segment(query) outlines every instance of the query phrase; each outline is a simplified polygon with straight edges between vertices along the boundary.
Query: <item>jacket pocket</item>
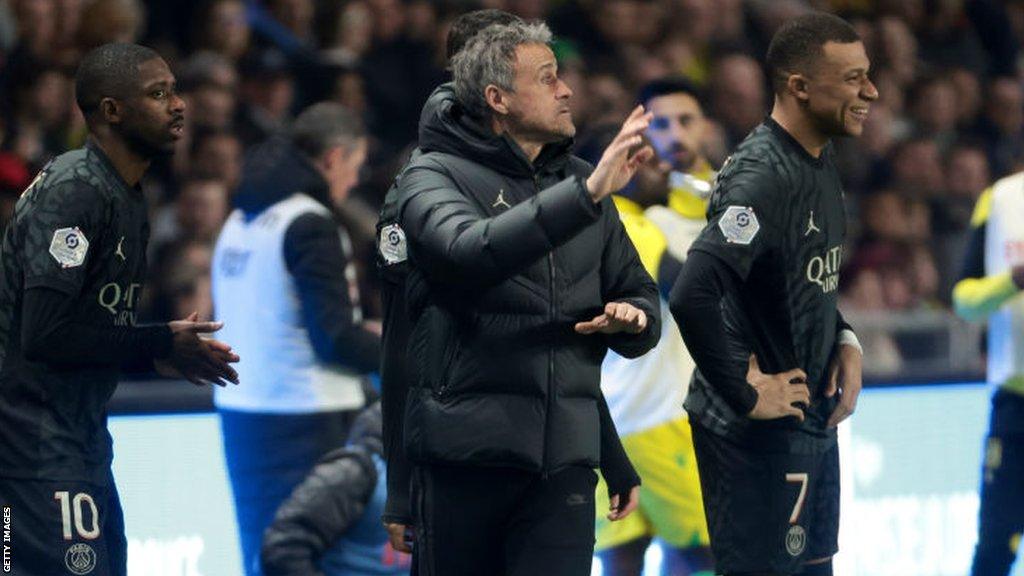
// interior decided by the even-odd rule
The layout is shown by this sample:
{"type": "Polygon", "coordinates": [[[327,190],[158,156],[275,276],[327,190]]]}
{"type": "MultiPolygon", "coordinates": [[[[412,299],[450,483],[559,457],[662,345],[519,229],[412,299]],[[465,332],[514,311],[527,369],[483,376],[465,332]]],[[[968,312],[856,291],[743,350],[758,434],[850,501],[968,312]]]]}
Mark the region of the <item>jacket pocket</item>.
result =
{"type": "Polygon", "coordinates": [[[422,384],[431,390],[434,396],[439,398],[447,395],[452,387],[452,372],[461,350],[461,344],[456,324],[450,313],[438,306],[430,306],[425,310],[417,328],[421,330],[420,335],[427,345],[423,348],[424,357],[420,358],[423,374],[422,384]]]}
{"type": "Polygon", "coordinates": [[[437,378],[434,379],[435,383],[434,390],[437,397],[443,398],[451,391],[453,382],[452,383],[453,368],[461,353],[462,348],[461,341],[456,333],[452,329],[451,338],[447,339],[441,359],[440,366],[437,378]]]}

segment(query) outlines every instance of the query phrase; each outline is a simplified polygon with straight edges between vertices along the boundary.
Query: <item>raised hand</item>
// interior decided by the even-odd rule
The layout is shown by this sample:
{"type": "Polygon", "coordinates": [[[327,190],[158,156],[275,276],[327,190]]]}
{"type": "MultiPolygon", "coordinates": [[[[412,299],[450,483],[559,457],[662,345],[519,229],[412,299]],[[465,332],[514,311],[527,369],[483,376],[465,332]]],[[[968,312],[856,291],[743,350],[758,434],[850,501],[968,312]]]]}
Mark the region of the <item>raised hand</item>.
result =
{"type": "Polygon", "coordinates": [[[623,188],[631,179],[640,165],[653,158],[654,152],[650,146],[644,146],[631,154],[631,150],[640,145],[642,141],[642,133],[646,130],[653,115],[645,111],[642,105],[634,109],[624,123],[620,131],[604,151],[600,160],[585,183],[592,200],[597,203],[609,195],[623,188]]]}
{"type": "Polygon", "coordinates": [[[641,332],[647,327],[647,318],[644,311],[626,302],[608,302],[606,306],[604,312],[589,321],[576,323],[574,328],[577,333],[584,334],[602,333],[607,334],[613,334],[619,332],[626,332],[636,334],[641,332]]]}
{"type": "Polygon", "coordinates": [[[751,419],[768,420],[791,416],[797,417],[800,421],[804,421],[804,411],[793,404],[801,403],[806,407],[810,402],[810,396],[809,389],[806,383],[806,373],[800,369],[795,369],[777,374],[766,374],[761,371],[755,356],[751,355],[749,360],[747,380],[757,391],[758,397],[755,406],[748,415],[751,419]]]}

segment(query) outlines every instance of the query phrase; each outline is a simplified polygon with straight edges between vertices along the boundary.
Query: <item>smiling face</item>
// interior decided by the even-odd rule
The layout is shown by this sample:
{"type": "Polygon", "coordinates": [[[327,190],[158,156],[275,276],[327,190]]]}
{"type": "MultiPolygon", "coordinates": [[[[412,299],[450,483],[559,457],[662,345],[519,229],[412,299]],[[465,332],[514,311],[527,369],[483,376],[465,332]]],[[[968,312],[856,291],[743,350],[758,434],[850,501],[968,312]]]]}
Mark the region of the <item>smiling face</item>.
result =
{"type": "Polygon", "coordinates": [[[828,42],[824,44],[821,56],[817,58],[810,73],[802,76],[803,82],[797,81],[796,85],[804,87],[797,90],[797,96],[819,131],[826,137],[850,135],[858,136],[862,133],[871,103],[878,98],[878,92],[868,76],[870,65],[863,43],[858,41],[847,43],[828,42]]]}
{"type": "Polygon", "coordinates": [[[111,125],[141,156],[149,158],[172,153],[176,143],[183,134],[185,102],[175,93],[175,79],[164,60],[160,58],[155,58],[140,63],[135,82],[127,96],[120,101],[121,111],[119,121],[111,125]]]}
{"type": "Polygon", "coordinates": [[[502,98],[507,106],[507,115],[511,131],[531,141],[549,143],[573,137],[576,131],[568,101],[574,92],[558,77],[558,67],[553,53],[549,47],[543,44],[521,44],[516,50],[514,89],[510,92],[502,91],[502,98]]]}

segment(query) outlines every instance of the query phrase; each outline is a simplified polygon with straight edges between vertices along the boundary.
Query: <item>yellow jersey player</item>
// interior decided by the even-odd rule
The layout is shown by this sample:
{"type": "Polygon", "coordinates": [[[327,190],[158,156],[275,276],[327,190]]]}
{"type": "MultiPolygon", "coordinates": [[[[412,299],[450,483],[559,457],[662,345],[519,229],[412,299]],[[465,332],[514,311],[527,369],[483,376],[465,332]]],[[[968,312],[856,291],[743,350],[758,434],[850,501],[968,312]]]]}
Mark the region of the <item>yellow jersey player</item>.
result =
{"type": "Polygon", "coordinates": [[[988,345],[987,380],[994,388],[989,432],[983,466],[978,540],[971,575],[976,576],[1008,575],[1016,556],[1024,525],[1024,496],[1020,489],[1024,476],[1024,341],[1024,299],[1017,297],[1024,285],[1024,228],[1017,217],[1024,208],[1024,171],[999,180],[979,197],[971,223],[972,230],[960,279],[954,288],[953,297],[957,314],[969,320],[988,319],[988,345]]]}
{"type": "MultiPolygon", "coordinates": [[[[706,223],[705,214],[713,173],[701,150],[705,121],[697,89],[683,79],[664,79],[650,82],[640,91],[640,103],[654,115],[645,135],[656,152],[654,161],[640,170],[632,186],[614,198],[624,226],[647,270],[662,288],[663,327],[660,342],[650,353],[631,361],[610,351],[602,365],[602,387],[627,453],[643,479],[638,512],[617,523],[598,517],[596,547],[606,574],[613,576],[640,576],[646,550],[653,539],[659,539],[664,553],[663,575],[711,574],[712,563],[690,428],[682,406],[694,365],[667,307],[667,296],[690,246],[706,223]]],[[[602,484],[597,491],[599,512],[607,491],[602,484]]]]}

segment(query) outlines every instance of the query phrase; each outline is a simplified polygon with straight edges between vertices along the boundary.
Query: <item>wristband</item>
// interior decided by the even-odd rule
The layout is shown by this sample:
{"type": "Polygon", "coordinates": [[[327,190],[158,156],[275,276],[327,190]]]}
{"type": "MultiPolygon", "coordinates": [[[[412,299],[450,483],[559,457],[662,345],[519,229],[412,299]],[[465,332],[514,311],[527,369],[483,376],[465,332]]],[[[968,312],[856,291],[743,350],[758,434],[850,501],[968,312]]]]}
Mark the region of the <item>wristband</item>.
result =
{"type": "Polygon", "coordinates": [[[842,329],[838,335],[837,342],[840,345],[847,345],[855,348],[863,357],[863,349],[855,333],[849,329],[842,329]]]}

